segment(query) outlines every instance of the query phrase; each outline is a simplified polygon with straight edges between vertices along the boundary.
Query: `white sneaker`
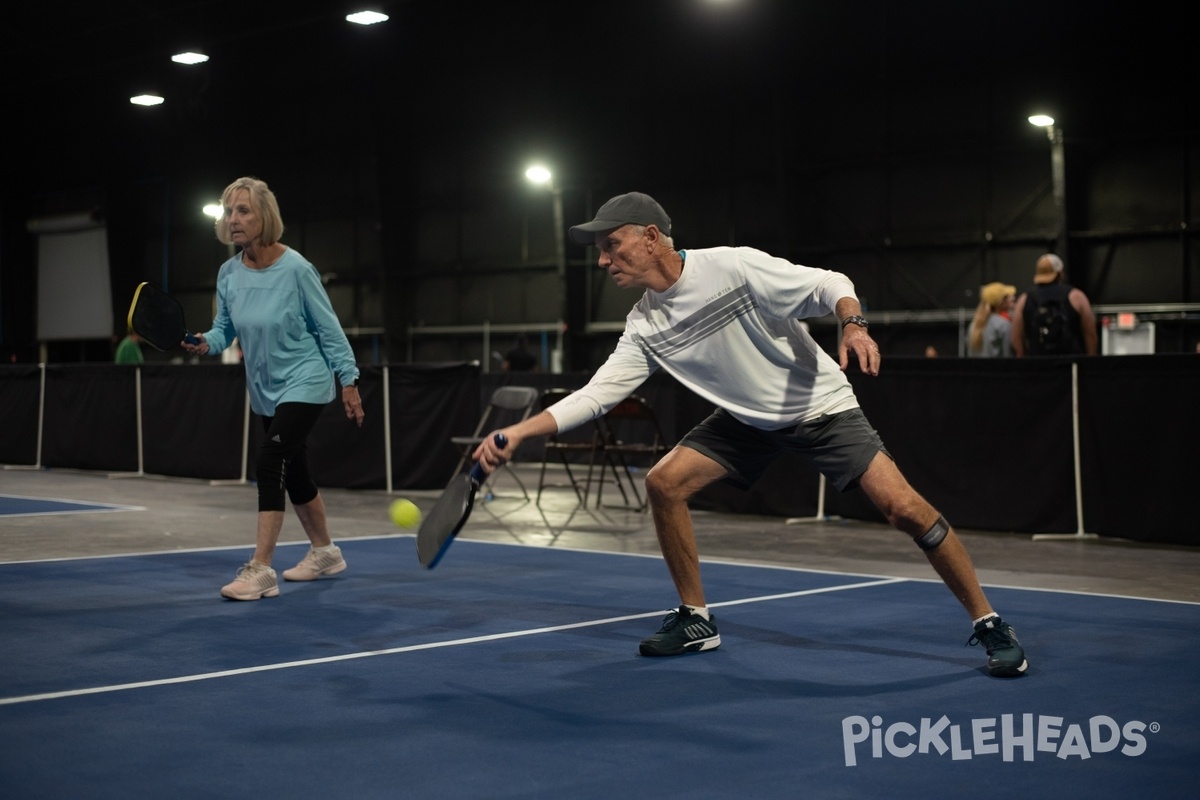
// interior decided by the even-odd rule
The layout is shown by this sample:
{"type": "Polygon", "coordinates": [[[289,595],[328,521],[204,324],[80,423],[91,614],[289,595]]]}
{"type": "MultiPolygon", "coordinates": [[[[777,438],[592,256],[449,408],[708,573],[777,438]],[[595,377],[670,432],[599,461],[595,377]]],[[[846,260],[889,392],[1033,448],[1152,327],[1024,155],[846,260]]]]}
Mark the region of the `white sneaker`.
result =
{"type": "Polygon", "coordinates": [[[347,565],[339,548],[335,545],[329,552],[319,552],[310,547],[307,554],[296,566],[283,572],[284,579],[290,581],[311,581],[326,575],[333,575],[344,571],[347,565]]]}
{"type": "Polygon", "coordinates": [[[238,600],[256,600],[266,597],[274,597],[280,594],[275,570],[266,565],[251,561],[240,567],[235,580],[221,589],[221,595],[227,598],[238,600]]]}

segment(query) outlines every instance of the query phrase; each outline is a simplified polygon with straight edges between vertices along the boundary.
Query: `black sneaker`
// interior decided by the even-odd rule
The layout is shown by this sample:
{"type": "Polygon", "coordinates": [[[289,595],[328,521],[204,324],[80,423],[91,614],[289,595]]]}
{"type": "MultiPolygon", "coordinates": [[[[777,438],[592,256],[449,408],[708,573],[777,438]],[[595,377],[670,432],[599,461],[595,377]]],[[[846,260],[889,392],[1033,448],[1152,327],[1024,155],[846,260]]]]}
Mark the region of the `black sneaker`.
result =
{"type": "Polygon", "coordinates": [[[1028,666],[1023,650],[1011,625],[1003,622],[999,616],[993,616],[974,625],[974,633],[967,642],[968,646],[982,644],[986,649],[988,656],[987,668],[990,675],[996,677],[1017,677],[1024,674],[1028,666]]]}
{"type": "Polygon", "coordinates": [[[644,656],[668,656],[714,649],[720,645],[720,638],[715,622],[715,617],[708,619],[693,613],[684,605],[667,615],[657,633],[641,642],[639,648],[640,654],[644,656]]]}

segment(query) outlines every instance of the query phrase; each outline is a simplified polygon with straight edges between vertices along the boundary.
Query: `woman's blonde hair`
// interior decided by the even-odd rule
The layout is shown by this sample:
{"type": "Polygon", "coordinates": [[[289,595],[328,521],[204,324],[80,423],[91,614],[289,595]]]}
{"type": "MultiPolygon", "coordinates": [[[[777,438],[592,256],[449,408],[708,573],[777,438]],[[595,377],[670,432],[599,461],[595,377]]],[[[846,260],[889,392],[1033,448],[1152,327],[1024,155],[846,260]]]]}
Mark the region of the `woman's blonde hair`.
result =
{"type": "Polygon", "coordinates": [[[275,244],[280,240],[284,231],[284,227],[276,198],[265,182],[253,177],[242,177],[229,184],[222,193],[221,202],[223,213],[215,222],[216,237],[222,243],[228,245],[232,244],[229,229],[228,211],[237,192],[245,188],[248,192],[250,206],[262,221],[262,229],[258,241],[264,245],[275,244]]]}
{"type": "Polygon", "coordinates": [[[977,307],[976,312],[969,331],[969,349],[971,353],[981,353],[983,348],[983,331],[993,310],[992,306],[985,300],[981,300],[977,307]]]}

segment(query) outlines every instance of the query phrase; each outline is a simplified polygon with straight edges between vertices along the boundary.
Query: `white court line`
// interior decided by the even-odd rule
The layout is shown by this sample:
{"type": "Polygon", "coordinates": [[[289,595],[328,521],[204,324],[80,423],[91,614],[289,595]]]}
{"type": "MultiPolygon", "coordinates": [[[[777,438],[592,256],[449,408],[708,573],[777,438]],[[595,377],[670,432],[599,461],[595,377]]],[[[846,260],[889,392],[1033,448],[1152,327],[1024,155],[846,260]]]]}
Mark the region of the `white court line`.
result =
{"type": "Polygon", "coordinates": [[[799,591],[719,602],[710,604],[710,608],[724,607],[782,599],[854,589],[866,588],[876,586],[898,583],[909,582],[907,578],[884,578],[879,580],[799,591]]]}
{"type": "Polygon", "coordinates": [[[14,500],[26,500],[72,506],[76,508],[44,511],[34,511],[14,513],[0,513],[0,518],[5,519],[18,517],[41,516],[49,516],[88,513],[100,513],[120,511],[145,511],[145,507],[90,501],[84,501],[42,497],[5,494],[0,494],[0,498],[6,498],[14,500]]]}
{"type": "MultiPolygon", "coordinates": [[[[18,565],[106,559],[156,557],[167,555],[202,553],[252,549],[252,543],[251,544],[219,545],[203,547],[42,558],[0,561],[0,566],[18,565]]],[[[714,557],[701,557],[701,564],[715,564],[802,573],[854,577],[893,578],[907,582],[942,584],[939,577],[890,576],[858,571],[853,572],[760,562],[755,560],[714,557]]],[[[1001,589],[1010,591],[1031,592],[1181,605],[1200,605],[1197,601],[1172,599],[1126,594],[984,582],[984,589],[1001,589]]],[[[642,553],[562,546],[544,548],[552,551],[653,559],[662,559],[659,553],[642,553]]],[[[415,538],[415,534],[390,533],[348,537],[338,540],[344,544],[371,540],[415,538]]],[[[468,537],[460,537],[461,541],[477,544],[536,549],[545,546],[536,544],[475,539],[468,537]]],[[[307,540],[279,542],[277,547],[308,546],[307,540]]],[[[139,507],[128,507],[137,510],[145,510],[139,507]]]]}
{"type": "MultiPolygon", "coordinates": [[[[74,556],[51,557],[8,561],[0,561],[0,566],[33,564],[106,559],[156,557],[167,555],[190,554],[240,550],[253,550],[253,543],[233,545],[219,545],[191,548],[169,549],[74,556]]],[[[377,535],[347,537],[338,539],[341,543],[383,539],[415,538],[415,534],[383,534],[377,535]]],[[[306,547],[310,544],[306,539],[301,541],[280,541],[276,548],[283,548],[302,545],[306,547]]],[[[8,515],[0,515],[1,520],[8,515]]]]}
{"type": "MultiPolygon", "coordinates": [[[[300,667],[320,665],[343,661],[473,644],[576,629],[662,616],[666,610],[657,610],[650,612],[581,622],[444,641],[310,659],[170,678],[4,698],[0,698],[0,706],[171,685],[300,667]]],[[[740,599],[710,604],[713,608],[784,599],[908,581],[901,577],[866,582],[740,599]]]]}

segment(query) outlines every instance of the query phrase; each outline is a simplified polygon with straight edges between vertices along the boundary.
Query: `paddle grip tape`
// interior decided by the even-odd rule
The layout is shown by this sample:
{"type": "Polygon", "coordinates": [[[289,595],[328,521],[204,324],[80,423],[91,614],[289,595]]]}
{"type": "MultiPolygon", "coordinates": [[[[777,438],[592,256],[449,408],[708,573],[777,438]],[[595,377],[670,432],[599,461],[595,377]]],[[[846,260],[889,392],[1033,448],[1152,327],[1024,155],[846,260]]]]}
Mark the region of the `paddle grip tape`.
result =
{"type": "Polygon", "coordinates": [[[929,551],[937,548],[949,533],[950,527],[943,516],[939,516],[931,528],[925,534],[914,540],[919,548],[924,551],[929,551]]]}

